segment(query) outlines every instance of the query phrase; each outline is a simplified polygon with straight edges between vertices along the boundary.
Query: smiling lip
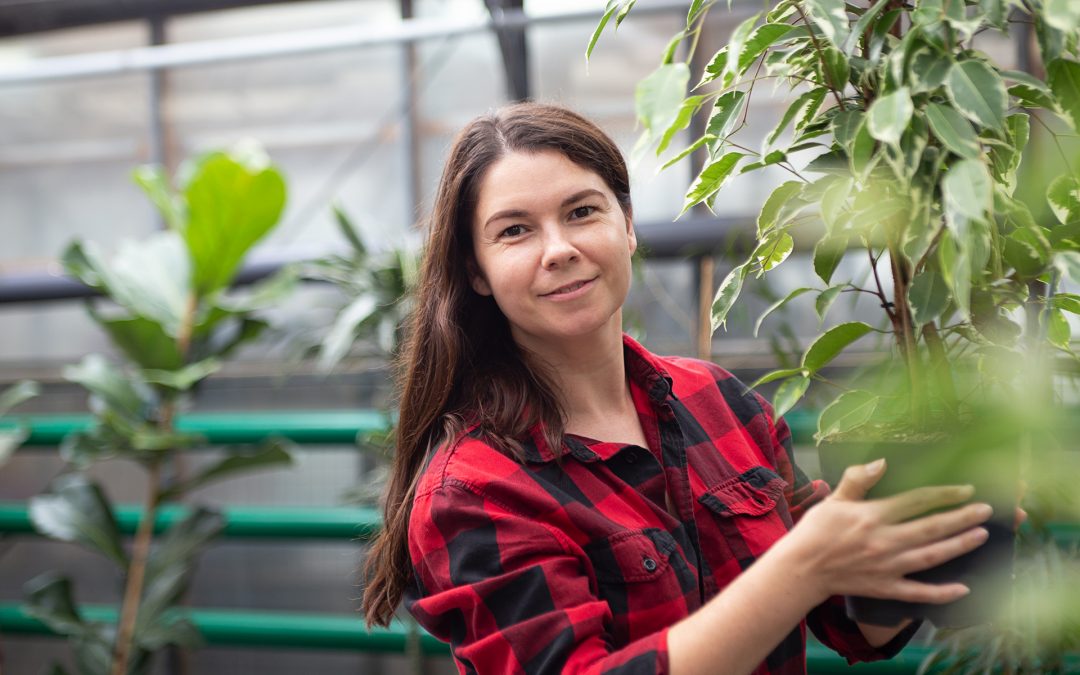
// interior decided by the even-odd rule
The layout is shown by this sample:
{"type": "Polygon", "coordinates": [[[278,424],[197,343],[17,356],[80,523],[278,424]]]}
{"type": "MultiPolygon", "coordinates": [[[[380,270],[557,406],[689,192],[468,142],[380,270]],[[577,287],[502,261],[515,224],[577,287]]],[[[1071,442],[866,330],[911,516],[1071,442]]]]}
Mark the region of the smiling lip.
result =
{"type": "Polygon", "coordinates": [[[591,287],[596,278],[576,281],[561,287],[551,292],[543,294],[541,297],[556,299],[571,299],[580,296],[591,287]]]}

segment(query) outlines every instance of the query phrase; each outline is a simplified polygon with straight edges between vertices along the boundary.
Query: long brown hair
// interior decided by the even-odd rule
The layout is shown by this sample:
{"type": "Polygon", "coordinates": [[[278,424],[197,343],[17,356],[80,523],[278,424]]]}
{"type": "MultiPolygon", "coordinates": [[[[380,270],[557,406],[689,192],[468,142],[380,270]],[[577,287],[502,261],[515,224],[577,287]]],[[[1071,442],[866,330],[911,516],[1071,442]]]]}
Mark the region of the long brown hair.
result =
{"type": "Polygon", "coordinates": [[[362,605],[368,624],[388,625],[412,576],[407,539],[415,487],[428,454],[441,442],[453,438],[473,424],[499,449],[520,457],[521,446],[517,442],[536,422],[542,422],[549,448],[560,448],[565,422],[558,397],[548,377],[514,344],[507,321],[490,296],[480,296],[470,286],[468,268],[473,258],[471,228],[479,188],[487,169],[509,152],[559,151],[576,164],[599,175],[612,191],[628,219],[631,215],[628,172],[617,145],[588,119],[559,106],[519,102],[475,119],[460,132],[449,151],[430,218],[424,260],[398,363],[400,400],[395,453],[384,506],[384,528],[374,541],[365,568],[366,584],[362,605]]]}

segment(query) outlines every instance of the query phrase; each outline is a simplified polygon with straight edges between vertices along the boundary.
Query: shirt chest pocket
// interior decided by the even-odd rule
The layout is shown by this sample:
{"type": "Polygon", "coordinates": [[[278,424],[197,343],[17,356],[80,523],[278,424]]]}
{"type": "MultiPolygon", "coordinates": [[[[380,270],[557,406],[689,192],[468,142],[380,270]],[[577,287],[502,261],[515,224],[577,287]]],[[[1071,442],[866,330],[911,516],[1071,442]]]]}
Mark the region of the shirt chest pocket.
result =
{"type": "Polygon", "coordinates": [[[617,648],[652,632],[685,615],[686,609],[684,598],[689,589],[697,590],[696,579],[677,551],[678,545],[670,533],[661,529],[649,528],[642,530],[628,530],[617,533],[590,545],[586,550],[595,571],[598,597],[608,603],[612,613],[611,638],[617,648]]]}
{"type": "Polygon", "coordinates": [[[719,526],[726,538],[737,537],[747,540],[754,548],[766,547],[791,527],[791,522],[784,496],[787,483],[771,469],[761,466],[752,468],[738,476],[728,479],[705,491],[697,501],[717,518],[719,526]]]}

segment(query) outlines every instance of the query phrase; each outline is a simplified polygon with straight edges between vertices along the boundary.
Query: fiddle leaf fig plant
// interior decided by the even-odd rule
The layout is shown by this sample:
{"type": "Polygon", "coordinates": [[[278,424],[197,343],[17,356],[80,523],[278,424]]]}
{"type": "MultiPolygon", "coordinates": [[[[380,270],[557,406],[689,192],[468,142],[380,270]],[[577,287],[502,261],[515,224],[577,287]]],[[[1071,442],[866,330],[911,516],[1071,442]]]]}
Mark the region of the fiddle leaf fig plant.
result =
{"type": "Polygon", "coordinates": [[[199,553],[225,526],[221,513],[199,507],[155,537],[158,507],[209,483],[248,471],[289,464],[289,443],[273,437],[253,447],[229,447],[222,459],[189,476],[167,476],[166,470],[176,453],[205,444],[203,437],[178,429],[177,418],[203,380],[215,372],[238,347],[257,338],[268,325],[258,311],[289,293],[297,277],[291,268],[242,294],[229,288],[248,250],[276,225],[286,201],[285,181],[261,151],[245,149],[207,154],[186,165],[175,190],[159,169],[139,168],[134,176],[159,211],[168,228],[139,241],[126,241],[110,257],[92,243],[73,242],[62,257],[66,271],[110,300],[107,306],[90,303],[89,314],[108,334],[121,361],[92,353],[63,371],[66,378],[86,388],[93,417],[90,428],[69,435],[60,450],[72,469],[55,480],[48,492],[31,500],[30,517],[36,529],[46,536],[79,544],[106,557],[118,568],[124,583],[118,622],[91,621],[80,613],[70,580],[49,572],[27,583],[28,612],[70,639],[80,675],[136,675],[150,672],[154,653],[165,646],[196,647],[202,640],[195,626],[171,610],[187,590],[199,553]],[[146,498],[132,547],[124,546],[111,500],[84,469],[108,457],[135,461],[147,474],[146,498]]]}
{"type": "MultiPolygon", "coordinates": [[[[1076,294],[1054,293],[1061,278],[1080,284],[1080,172],[1061,144],[1080,131],[1080,24],[1075,3],[1050,0],[781,0],[741,21],[699,74],[689,67],[714,0],[696,0],[689,6],[686,24],[663,53],[659,67],[638,85],[636,109],[643,130],[634,154],[653,151],[671,166],[698,152],[703,166],[685,194],[683,212],[700,204],[713,210],[724,189],[767,169],[783,171],[790,178],[774,189],[757,216],[754,246],[718,285],[712,308],[713,331],[723,326],[748,277],[762,277],[786,262],[794,250],[813,251],[806,279],[818,278],[768,308],[766,315],[799,298],[812,298],[823,321],[839,294],[854,294],[880,308],[880,322],[847,322],[827,328],[812,342],[798,366],[769,373],[756,384],[779,380],[777,415],[791,409],[830,362],[852,344],[873,333],[890,337],[904,371],[903,406],[892,405],[880,392],[844,390],[822,414],[818,439],[877,425],[890,415],[916,427],[957,414],[969,392],[960,389],[961,358],[1016,355],[1036,337],[1065,358],[1072,358],[1068,315],[1080,312],[1076,294]],[[1013,68],[982,48],[993,34],[1008,35],[1016,26],[1033,28],[1038,58],[1028,73],[1013,68]],[[1034,136],[1054,139],[1050,164],[1063,168],[1043,182],[1033,200],[1019,193],[1025,150],[1034,136]],[[777,124],[755,148],[746,124],[765,86],[789,92],[777,124]],[[680,151],[673,141],[696,114],[702,116],[704,132],[680,151]],[[860,260],[863,273],[847,273],[842,261],[860,260]]],[[[624,18],[633,3],[611,1],[604,16],[624,18]]],[[[603,29],[603,21],[588,44],[590,52],[603,29]]]]}

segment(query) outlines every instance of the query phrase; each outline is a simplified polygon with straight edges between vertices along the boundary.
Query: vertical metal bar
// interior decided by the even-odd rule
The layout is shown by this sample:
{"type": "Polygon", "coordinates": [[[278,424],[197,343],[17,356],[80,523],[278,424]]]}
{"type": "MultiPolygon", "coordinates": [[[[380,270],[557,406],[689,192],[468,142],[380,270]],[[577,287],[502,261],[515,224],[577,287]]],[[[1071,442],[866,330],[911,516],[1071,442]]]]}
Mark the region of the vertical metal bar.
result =
{"type": "MultiPolygon", "coordinates": [[[[698,358],[711,361],[712,353],[712,340],[711,311],[713,292],[713,282],[715,271],[715,258],[710,254],[706,253],[694,259],[697,288],[697,325],[696,350],[698,358]]],[[[705,106],[705,110],[700,111],[692,117],[689,127],[690,139],[698,139],[706,133],[711,106],[705,106]]],[[[708,155],[707,148],[701,148],[690,155],[690,176],[696,176],[703,168],[708,155]]],[[[690,58],[691,73],[701,73],[707,64],[708,56],[704,49],[696,49],[690,58]]],[[[696,41],[698,45],[704,43],[707,37],[707,23],[702,21],[699,28],[701,32],[696,41]]],[[[696,213],[701,214],[705,210],[702,204],[693,208],[696,213]]]]}
{"type": "MultiPolygon", "coordinates": [[[[166,71],[160,69],[149,72],[148,112],[149,118],[148,122],[150,162],[165,167],[167,172],[170,168],[168,161],[165,137],[166,137],[162,100],[165,95],[165,85],[166,71]]],[[[157,46],[164,45],[167,40],[165,24],[166,20],[162,14],[155,14],[148,19],[148,23],[151,46],[157,46]]],[[[166,225],[163,217],[159,213],[156,217],[158,229],[165,229],[166,225]]]]}
{"type": "MultiPolygon", "coordinates": [[[[403,63],[402,70],[402,85],[404,93],[404,114],[402,134],[405,157],[406,220],[414,223],[421,213],[420,196],[422,192],[420,169],[421,165],[421,153],[419,136],[419,98],[417,88],[417,81],[419,76],[417,46],[413,41],[402,42],[403,63]]],[[[408,20],[414,18],[413,0],[400,0],[400,11],[402,20],[408,20]]]]}

